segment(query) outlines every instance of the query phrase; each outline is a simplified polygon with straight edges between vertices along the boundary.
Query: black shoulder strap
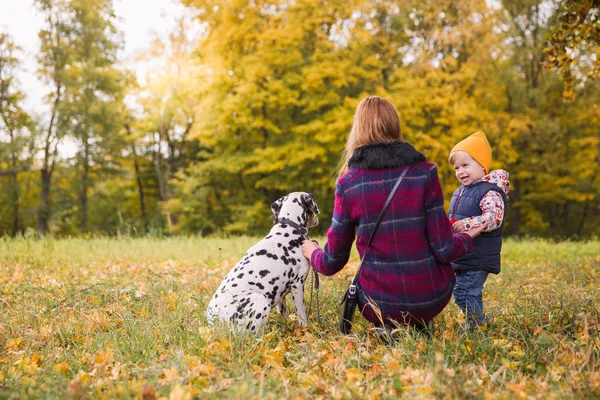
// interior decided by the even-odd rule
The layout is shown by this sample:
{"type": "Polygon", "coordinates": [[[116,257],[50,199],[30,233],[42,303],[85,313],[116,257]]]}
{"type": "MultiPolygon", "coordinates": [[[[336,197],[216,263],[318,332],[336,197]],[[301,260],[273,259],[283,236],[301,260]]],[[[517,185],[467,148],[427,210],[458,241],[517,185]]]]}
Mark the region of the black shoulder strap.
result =
{"type": "Polygon", "coordinates": [[[404,170],[397,180],[390,194],[387,199],[370,235],[367,246],[364,253],[359,265],[358,269],[352,281],[353,286],[357,280],[364,261],[366,257],[373,238],[388,208],[400,184],[410,168],[409,164],[404,170]]]}

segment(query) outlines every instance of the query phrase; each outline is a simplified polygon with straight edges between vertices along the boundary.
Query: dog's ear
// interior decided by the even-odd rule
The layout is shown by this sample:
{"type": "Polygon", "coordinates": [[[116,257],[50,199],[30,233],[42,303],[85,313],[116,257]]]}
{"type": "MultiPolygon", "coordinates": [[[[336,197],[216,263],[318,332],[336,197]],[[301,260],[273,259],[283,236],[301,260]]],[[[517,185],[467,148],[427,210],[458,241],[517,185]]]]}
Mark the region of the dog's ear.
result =
{"type": "Polygon", "coordinates": [[[317,205],[316,201],[314,197],[311,193],[306,193],[301,196],[302,203],[305,209],[309,210],[309,211],[315,215],[319,214],[320,212],[317,205]]]}
{"type": "Polygon", "coordinates": [[[274,215],[270,217],[275,223],[277,220],[283,204],[283,202],[285,199],[285,197],[282,197],[271,204],[271,209],[274,215]]]}

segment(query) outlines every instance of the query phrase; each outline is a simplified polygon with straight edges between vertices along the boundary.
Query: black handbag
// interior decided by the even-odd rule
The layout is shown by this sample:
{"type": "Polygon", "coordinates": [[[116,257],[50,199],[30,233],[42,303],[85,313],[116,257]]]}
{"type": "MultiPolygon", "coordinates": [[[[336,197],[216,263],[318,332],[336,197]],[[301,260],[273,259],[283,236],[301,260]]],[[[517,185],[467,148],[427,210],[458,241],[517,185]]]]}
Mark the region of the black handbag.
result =
{"type": "Polygon", "coordinates": [[[340,332],[344,334],[348,334],[351,332],[352,322],[358,302],[358,291],[360,287],[358,283],[358,278],[372,240],[382,219],[386,212],[401,182],[411,166],[407,166],[399,177],[385,203],[372,231],[366,248],[356,273],[351,282],[341,302],[341,311],[339,325],[340,332]]]}

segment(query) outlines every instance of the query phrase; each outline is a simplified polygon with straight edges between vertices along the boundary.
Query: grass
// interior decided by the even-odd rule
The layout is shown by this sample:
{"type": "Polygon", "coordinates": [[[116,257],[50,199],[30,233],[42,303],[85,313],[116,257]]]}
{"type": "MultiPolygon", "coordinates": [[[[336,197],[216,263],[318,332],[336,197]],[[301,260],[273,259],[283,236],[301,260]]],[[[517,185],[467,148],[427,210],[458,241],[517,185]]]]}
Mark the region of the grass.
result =
{"type": "Polygon", "coordinates": [[[547,398],[600,398],[600,292],[598,286],[600,270],[600,241],[555,243],[541,240],[504,241],[502,274],[489,278],[483,298],[490,321],[485,330],[469,334],[460,333],[465,320],[453,303],[437,318],[433,340],[402,328],[389,344],[382,343],[358,314],[354,334],[345,337],[336,331],[340,298],[357,265],[356,253],[346,269],[334,277],[321,279],[319,323],[313,309],[307,328],[297,328],[291,300],[291,320],[285,321],[273,312],[264,335],[257,337],[236,337],[223,330],[213,330],[206,327],[205,308],[222,277],[257,238],[213,239],[183,237],[164,239],[0,239],[0,398],[247,398],[547,398]]]}

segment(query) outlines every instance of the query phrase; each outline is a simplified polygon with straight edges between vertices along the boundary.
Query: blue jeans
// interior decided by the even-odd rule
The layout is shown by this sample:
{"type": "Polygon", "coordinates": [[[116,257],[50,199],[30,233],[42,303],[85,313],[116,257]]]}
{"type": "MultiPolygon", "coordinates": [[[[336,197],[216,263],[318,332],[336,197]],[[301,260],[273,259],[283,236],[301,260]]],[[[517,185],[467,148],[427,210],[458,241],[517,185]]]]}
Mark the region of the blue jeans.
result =
{"type": "Polygon", "coordinates": [[[488,276],[489,272],[481,270],[464,271],[456,272],[456,283],[453,294],[455,302],[462,310],[465,314],[469,328],[474,328],[485,323],[485,319],[483,311],[482,294],[484,284],[488,276]]]}

